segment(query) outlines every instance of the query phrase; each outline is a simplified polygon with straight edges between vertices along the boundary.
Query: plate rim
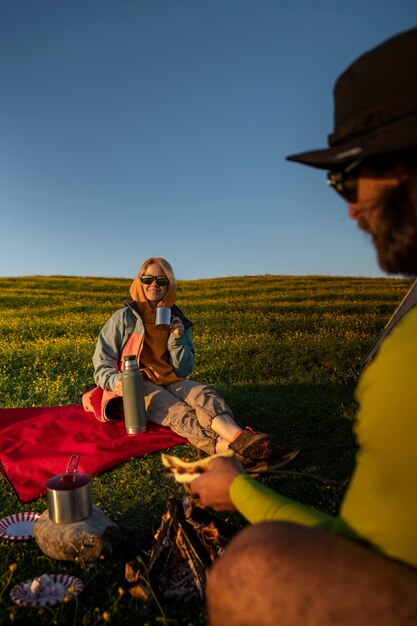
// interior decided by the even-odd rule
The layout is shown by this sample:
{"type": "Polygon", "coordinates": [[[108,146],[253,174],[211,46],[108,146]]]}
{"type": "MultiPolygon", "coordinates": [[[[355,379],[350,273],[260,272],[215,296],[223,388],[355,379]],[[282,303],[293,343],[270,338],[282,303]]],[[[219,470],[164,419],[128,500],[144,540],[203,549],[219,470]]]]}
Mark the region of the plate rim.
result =
{"type": "Polygon", "coordinates": [[[34,512],[23,512],[15,513],[0,519],[0,537],[7,539],[14,540],[26,540],[34,538],[34,533],[24,535],[12,534],[8,530],[8,529],[19,523],[26,522],[33,522],[33,524],[38,520],[42,513],[34,512]],[[17,518],[22,517],[22,520],[17,518]]]}

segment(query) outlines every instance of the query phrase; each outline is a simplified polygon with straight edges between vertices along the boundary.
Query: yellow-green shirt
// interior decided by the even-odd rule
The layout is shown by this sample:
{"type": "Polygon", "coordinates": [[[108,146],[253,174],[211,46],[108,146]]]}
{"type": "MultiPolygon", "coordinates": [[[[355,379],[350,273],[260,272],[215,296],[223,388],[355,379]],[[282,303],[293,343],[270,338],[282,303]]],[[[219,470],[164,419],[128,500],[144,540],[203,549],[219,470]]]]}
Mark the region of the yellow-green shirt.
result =
{"type": "Polygon", "coordinates": [[[230,494],[235,507],[252,523],[275,520],[292,522],[312,527],[318,527],[358,539],[368,543],[375,549],[389,556],[417,567],[417,307],[414,307],[398,324],[391,334],[383,343],[379,353],[362,375],[356,392],[359,408],[354,429],[359,447],[355,470],[341,506],[340,515],[335,518],[322,512],[284,497],[255,481],[247,475],[239,475],[232,484],[230,494]]]}

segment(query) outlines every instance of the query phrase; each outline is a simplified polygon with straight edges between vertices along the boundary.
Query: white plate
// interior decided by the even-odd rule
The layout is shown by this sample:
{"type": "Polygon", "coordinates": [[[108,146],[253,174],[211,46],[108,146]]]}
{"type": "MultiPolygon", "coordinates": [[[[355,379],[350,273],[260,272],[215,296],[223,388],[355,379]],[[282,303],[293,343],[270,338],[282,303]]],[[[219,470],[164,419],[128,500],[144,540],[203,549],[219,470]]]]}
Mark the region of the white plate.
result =
{"type": "Polygon", "coordinates": [[[39,513],[29,512],[25,512],[21,513],[17,513],[0,520],[0,537],[15,540],[26,540],[34,538],[33,532],[33,528],[36,521],[40,515],[39,513]]]}
{"type": "Polygon", "coordinates": [[[64,574],[56,574],[50,575],[44,574],[44,575],[26,580],[14,586],[10,593],[10,599],[15,603],[22,606],[42,607],[47,606],[55,606],[63,601],[67,594],[71,599],[80,593],[85,588],[80,579],[70,575],[64,574]],[[38,586],[36,591],[31,591],[35,584],[38,586]]]}

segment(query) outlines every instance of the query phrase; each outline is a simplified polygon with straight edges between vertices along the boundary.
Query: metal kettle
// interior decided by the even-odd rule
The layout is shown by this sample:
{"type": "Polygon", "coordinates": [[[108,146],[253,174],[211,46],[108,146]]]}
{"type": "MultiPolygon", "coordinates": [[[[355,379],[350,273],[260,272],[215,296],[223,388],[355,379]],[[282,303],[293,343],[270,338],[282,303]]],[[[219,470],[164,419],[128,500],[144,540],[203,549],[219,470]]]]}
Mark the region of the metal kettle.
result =
{"type": "Polygon", "coordinates": [[[91,476],[85,473],[76,471],[80,459],[79,455],[72,455],[70,459],[65,473],[51,477],[46,483],[48,508],[49,518],[56,523],[71,523],[78,522],[90,516],[92,511],[91,476]]]}

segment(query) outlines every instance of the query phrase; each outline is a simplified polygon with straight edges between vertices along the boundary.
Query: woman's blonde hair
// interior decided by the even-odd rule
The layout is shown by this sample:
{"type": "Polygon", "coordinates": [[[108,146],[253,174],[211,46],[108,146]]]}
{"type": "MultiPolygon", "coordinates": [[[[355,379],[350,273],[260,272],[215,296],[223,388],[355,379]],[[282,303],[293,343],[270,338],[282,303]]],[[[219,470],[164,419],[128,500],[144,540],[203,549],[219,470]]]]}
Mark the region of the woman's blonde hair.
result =
{"type": "Polygon", "coordinates": [[[152,257],[144,261],[138,272],[137,277],[141,278],[140,277],[145,274],[147,269],[149,265],[154,264],[158,264],[162,269],[168,278],[170,283],[170,286],[175,287],[176,281],[173,270],[169,262],[162,258],[158,257],[152,257]]]}

